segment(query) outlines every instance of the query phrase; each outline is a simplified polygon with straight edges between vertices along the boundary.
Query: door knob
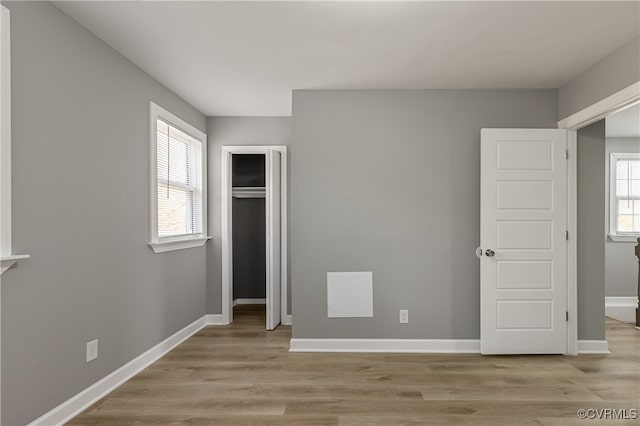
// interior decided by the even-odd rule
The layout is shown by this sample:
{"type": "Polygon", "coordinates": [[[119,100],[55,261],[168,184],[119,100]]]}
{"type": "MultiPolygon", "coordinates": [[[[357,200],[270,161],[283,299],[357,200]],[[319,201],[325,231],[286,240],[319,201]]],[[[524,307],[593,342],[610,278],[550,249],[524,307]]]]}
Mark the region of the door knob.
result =
{"type": "Polygon", "coordinates": [[[495,252],[491,249],[487,249],[486,251],[485,249],[485,254],[487,257],[491,257],[495,256],[495,252]]]}

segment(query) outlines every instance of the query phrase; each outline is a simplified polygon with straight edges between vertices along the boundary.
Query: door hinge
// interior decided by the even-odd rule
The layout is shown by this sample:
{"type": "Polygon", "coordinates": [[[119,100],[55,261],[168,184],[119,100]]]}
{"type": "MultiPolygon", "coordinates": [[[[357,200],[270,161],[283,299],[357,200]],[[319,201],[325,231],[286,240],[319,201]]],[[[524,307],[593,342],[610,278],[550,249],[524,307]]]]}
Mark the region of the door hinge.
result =
{"type": "Polygon", "coordinates": [[[566,322],[570,321],[569,320],[569,314],[567,310],[566,312],[566,322]]]}
{"type": "Polygon", "coordinates": [[[567,229],[565,232],[565,240],[568,241],[569,239],[569,232],[567,229]]]}
{"type": "Polygon", "coordinates": [[[566,153],[566,158],[568,161],[569,157],[569,151],[567,148],[566,153]]]}

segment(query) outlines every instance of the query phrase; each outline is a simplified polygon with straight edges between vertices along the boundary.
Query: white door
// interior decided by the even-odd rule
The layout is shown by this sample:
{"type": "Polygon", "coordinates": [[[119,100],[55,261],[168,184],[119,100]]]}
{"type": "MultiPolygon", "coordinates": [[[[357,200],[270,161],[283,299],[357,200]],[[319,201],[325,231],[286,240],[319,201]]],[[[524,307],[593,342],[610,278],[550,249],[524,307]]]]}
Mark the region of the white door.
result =
{"type": "Polygon", "coordinates": [[[566,320],[567,292],[567,162],[566,158],[567,134],[565,130],[549,129],[481,129],[481,353],[486,354],[565,354],[567,346],[566,320]]]}
{"type": "Polygon", "coordinates": [[[267,278],[267,302],[266,306],[267,324],[267,330],[273,330],[280,324],[281,312],[281,218],[280,210],[281,208],[281,163],[280,152],[273,150],[269,150],[265,156],[266,166],[266,213],[267,245],[266,253],[267,261],[267,266],[266,270],[267,278]]]}

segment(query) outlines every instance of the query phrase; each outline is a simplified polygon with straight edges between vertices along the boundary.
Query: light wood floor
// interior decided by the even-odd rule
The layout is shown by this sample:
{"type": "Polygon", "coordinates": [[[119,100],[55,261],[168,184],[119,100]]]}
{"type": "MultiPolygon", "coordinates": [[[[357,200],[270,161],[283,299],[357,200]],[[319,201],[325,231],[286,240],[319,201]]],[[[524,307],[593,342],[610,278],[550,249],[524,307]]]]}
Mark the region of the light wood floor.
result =
{"type": "Polygon", "coordinates": [[[639,424],[635,421],[614,420],[604,421],[578,419],[575,412],[580,408],[610,408],[639,409],[640,379],[640,332],[629,325],[607,319],[607,336],[612,354],[607,356],[592,355],[570,356],[504,356],[408,354],[320,354],[288,353],[291,328],[282,326],[273,332],[265,332],[263,307],[242,306],[236,312],[234,325],[205,328],[171,352],[70,422],[74,425],[317,425],[361,426],[366,425],[554,425],[639,424]]]}

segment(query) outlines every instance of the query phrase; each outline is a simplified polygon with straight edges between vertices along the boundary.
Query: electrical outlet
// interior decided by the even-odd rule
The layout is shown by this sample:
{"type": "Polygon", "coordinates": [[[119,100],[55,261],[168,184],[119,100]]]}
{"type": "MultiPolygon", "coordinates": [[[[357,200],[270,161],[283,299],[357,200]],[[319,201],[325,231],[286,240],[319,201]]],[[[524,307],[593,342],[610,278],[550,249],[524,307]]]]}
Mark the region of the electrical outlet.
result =
{"type": "Polygon", "coordinates": [[[98,341],[97,339],[87,343],[86,348],[86,362],[90,362],[98,357],[98,341]]]}
{"type": "Polygon", "coordinates": [[[408,323],[409,321],[408,310],[400,310],[399,313],[399,322],[402,323],[408,323]]]}

